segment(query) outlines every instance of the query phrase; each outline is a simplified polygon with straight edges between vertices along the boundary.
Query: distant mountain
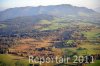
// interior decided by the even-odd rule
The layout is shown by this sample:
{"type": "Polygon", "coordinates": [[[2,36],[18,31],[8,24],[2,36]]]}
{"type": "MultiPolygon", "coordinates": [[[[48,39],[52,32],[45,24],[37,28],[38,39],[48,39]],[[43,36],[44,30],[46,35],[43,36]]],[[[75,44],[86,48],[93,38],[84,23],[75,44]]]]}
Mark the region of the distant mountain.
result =
{"type": "Polygon", "coordinates": [[[100,13],[100,7],[94,9],[95,11],[100,13]]]}
{"type": "Polygon", "coordinates": [[[32,16],[36,15],[45,14],[55,16],[63,16],[70,15],[74,15],[87,14],[85,15],[95,14],[96,12],[91,9],[90,9],[83,7],[78,7],[66,4],[61,4],[63,5],[57,5],[45,6],[31,7],[23,7],[11,8],[4,11],[0,12],[0,21],[2,21],[15,18],[19,17],[32,16]]]}

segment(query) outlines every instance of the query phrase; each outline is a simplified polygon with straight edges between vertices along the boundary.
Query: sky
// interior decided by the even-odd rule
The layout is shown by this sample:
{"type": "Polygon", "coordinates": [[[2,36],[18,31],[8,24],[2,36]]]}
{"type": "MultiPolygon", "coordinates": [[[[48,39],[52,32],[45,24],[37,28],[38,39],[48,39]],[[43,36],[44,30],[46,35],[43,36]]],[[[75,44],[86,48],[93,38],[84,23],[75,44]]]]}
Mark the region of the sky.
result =
{"type": "Polygon", "coordinates": [[[99,2],[100,4],[100,0],[0,0],[0,10],[3,10],[9,8],[20,7],[33,6],[38,6],[43,5],[41,6],[53,5],[66,4],[70,4],[76,6],[82,7],[86,7],[92,9],[99,7],[100,6],[99,2]]]}

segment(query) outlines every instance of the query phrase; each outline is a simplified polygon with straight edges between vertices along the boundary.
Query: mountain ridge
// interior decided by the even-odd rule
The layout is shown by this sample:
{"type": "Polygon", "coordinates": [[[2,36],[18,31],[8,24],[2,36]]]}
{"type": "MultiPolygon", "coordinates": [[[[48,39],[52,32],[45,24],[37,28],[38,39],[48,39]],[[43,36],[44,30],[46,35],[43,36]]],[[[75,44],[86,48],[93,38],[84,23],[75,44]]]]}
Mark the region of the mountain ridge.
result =
{"type": "Polygon", "coordinates": [[[100,13],[100,7],[98,7],[94,9],[96,12],[100,13]]]}
{"type": "Polygon", "coordinates": [[[67,4],[63,4],[61,5],[55,5],[45,6],[31,7],[23,7],[11,8],[4,11],[0,12],[0,21],[3,21],[8,19],[12,19],[17,17],[30,16],[39,15],[40,14],[44,14],[56,16],[60,16],[73,15],[79,15],[79,13],[88,14],[88,15],[97,13],[94,11],[94,10],[86,8],[87,7],[80,7],[74,6],[67,4]]]}

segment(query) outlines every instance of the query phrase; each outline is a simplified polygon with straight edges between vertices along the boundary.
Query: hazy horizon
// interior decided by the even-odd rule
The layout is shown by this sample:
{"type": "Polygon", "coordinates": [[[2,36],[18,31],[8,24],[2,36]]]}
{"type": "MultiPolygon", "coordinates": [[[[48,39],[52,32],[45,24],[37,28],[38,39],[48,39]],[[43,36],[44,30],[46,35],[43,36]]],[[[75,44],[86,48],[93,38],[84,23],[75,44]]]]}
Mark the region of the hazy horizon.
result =
{"type": "Polygon", "coordinates": [[[100,0],[83,0],[85,1],[81,0],[75,0],[77,1],[73,0],[62,0],[64,1],[60,0],[34,0],[36,1],[32,0],[20,0],[22,1],[14,0],[0,0],[0,5],[1,3],[0,10],[0,11],[10,8],[21,7],[32,6],[33,7],[38,6],[42,6],[55,5],[65,4],[69,4],[75,6],[82,7],[86,7],[90,9],[92,9],[96,8],[100,6],[99,4],[100,0]]]}

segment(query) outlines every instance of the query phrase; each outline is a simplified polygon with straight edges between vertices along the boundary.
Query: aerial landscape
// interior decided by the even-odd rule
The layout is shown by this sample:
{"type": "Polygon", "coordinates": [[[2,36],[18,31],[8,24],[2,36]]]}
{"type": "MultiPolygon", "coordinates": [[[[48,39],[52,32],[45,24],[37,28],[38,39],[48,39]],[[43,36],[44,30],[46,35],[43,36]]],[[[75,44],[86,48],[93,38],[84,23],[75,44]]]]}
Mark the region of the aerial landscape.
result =
{"type": "Polygon", "coordinates": [[[4,10],[0,11],[0,66],[99,66],[100,64],[100,12],[96,10],[85,7],[74,6],[74,5],[63,3],[65,4],[61,3],[63,4],[51,5],[30,6],[20,7],[8,8],[4,10]],[[34,60],[39,62],[37,62],[35,63],[34,60]],[[37,58],[38,56],[38,60],[37,58]]]}

